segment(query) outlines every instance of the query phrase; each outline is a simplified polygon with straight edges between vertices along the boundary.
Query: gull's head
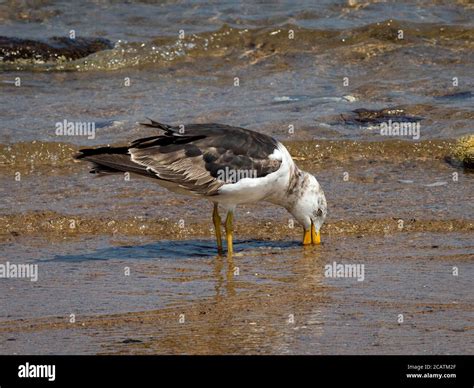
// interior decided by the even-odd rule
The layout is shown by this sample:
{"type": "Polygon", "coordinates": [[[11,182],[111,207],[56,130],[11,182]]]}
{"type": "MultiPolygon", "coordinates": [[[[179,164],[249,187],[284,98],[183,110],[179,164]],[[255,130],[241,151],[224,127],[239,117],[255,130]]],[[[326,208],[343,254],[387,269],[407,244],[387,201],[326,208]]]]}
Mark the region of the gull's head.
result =
{"type": "Polygon", "coordinates": [[[288,210],[303,227],[304,231],[303,244],[307,245],[311,243],[316,244],[320,244],[320,230],[325,220],[327,213],[327,203],[324,193],[315,177],[308,173],[301,171],[294,183],[293,189],[289,194],[292,198],[292,203],[288,210]]]}

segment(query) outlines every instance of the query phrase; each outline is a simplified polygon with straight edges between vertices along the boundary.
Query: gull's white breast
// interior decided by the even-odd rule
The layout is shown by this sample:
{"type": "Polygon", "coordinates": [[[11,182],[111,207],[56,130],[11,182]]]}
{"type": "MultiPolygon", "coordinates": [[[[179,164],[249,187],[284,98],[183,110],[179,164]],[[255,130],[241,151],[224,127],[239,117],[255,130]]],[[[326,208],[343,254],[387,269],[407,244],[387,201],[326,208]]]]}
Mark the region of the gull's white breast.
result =
{"type": "Polygon", "coordinates": [[[219,190],[215,200],[220,203],[224,204],[233,205],[256,202],[267,199],[275,194],[282,193],[287,189],[291,173],[294,163],[289,153],[282,143],[278,143],[277,149],[268,157],[282,162],[278,170],[263,177],[255,178],[244,178],[235,183],[223,185],[219,190]]]}

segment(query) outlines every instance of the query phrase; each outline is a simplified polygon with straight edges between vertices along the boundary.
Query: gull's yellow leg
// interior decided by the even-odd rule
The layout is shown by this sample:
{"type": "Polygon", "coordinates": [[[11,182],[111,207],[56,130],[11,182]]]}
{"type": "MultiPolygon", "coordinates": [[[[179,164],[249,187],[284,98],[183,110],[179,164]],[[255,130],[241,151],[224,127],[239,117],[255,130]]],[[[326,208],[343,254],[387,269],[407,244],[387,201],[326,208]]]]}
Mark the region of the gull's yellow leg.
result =
{"type": "Polygon", "coordinates": [[[233,212],[229,211],[227,214],[226,218],[225,227],[226,232],[227,248],[228,255],[232,255],[233,253],[233,212]]]}
{"type": "Polygon", "coordinates": [[[320,231],[316,232],[316,230],[314,226],[314,224],[312,224],[311,227],[311,239],[313,244],[320,244],[321,242],[320,235],[320,231]]]}
{"type": "Polygon", "coordinates": [[[304,230],[303,245],[307,245],[311,244],[311,230],[304,230]]]}
{"type": "Polygon", "coordinates": [[[214,204],[213,216],[213,220],[215,231],[216,239],[217,241],[218,253],[222,253],[223,249],[222,243],[221,226],[221,220],[220,216],[218,212],[218,205],[214,204]]]}

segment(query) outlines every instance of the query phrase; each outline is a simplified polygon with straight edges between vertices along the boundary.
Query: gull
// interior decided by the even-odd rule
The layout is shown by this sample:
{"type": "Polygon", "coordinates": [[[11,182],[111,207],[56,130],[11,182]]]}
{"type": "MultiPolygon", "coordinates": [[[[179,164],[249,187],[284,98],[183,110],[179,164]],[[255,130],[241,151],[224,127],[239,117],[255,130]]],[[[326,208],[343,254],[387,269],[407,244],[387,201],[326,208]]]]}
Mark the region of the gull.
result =
{"type": "Polygon", "coordinates": [[[264,201],[284,207],[303,227],[303,245],[320,244],[320,230],[327,215],[327,203],[324,193],[317,180],[313,175],[298,168],[287,149],[282,143],[267,135],[243,128],[213,123],[172,126],[148,119],[150,122],[140,124],[161,131],[157,135],[135,140],[127,146],[81,149],[75,158],[93,163],[91,172],[99,175],[128,172],[150,178],[172,192],[205,198],[214,204],[212,216],[218,251],[223,253],[223,242],[221,230],[222,222],[219,205],[226,215],[224,223],[228,255],[233,253],[233,216],[237,205],[264,201]]]}

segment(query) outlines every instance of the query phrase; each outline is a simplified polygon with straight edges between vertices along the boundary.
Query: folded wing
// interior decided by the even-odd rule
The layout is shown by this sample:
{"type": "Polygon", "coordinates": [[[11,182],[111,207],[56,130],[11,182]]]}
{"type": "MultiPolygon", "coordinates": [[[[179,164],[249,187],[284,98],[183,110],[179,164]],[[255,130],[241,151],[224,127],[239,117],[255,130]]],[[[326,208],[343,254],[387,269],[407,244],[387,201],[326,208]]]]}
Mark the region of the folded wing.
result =
{"type": "Polygon", "coordinates": [[[274,139],[266,135],[240,128],[217,124],[193,124],[178,128],[159,123],[153,120],[145,125],[165,131],[159,135],[136,140],[128,147],[109,147],[82,150],[76,158],[87,160],[94,163],[94,168],[91,172],[114,172],[127,171],[173,183],[186,191],[207,196],[217,195],[220,187],[225,184],[234,183],[242,177],[260,178],[278,170],[282,161],[272,156],[278,144],[274,139]],[[235,181],[231,182],[225,180],[223,172],[230,173],[234,172],[235,181]],[[251,175],[239,172],[253,171],[251,175]]]}

